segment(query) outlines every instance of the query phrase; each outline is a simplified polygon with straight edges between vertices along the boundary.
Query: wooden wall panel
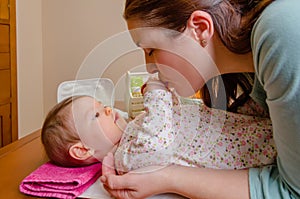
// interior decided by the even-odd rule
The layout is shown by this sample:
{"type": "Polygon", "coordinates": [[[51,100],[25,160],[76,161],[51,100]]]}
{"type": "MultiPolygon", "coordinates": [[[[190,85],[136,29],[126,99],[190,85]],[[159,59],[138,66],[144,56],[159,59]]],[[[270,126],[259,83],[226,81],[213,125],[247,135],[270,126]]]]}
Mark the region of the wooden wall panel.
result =
{"type": "Polygon", "coordinates": [[[9,6],[9,0],[0,0],[0,21],[1,19],[4,20],[8,20],[9,18],[9,9],[8,4],[9,6]]]}
{"type": "Polygon", "coordinates": [[[8,52],[10,51],[9,38],[9,26],[7,25],[0,24],[0,52],[8,52]]]}
{"type": "Polygon", "coordinates": [[[10,111],[10,104],[5,104],[7,105],[0,105],[0,131],[1,135],[0,142],[0,147],[2,147],[12,142],[11,126],[10,111]]]}

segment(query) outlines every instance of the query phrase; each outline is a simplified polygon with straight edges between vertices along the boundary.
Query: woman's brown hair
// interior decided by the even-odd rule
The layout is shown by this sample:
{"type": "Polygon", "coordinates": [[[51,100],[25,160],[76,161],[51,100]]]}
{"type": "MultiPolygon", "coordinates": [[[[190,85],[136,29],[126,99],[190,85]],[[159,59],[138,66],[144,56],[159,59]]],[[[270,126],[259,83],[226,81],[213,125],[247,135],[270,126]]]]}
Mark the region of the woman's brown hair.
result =
{"type": "MultiPolygon", "coordinates": [[[[251,51],[250,37],[253,26],[257,19],[265,8],[275,0],[263,0],[259,1],[253,0],[171,0],[126,0],[125,6],[124,17],[127,20],[139,20],[143,22],[145,26],[154,27],[160,27],[175,30],[181,32],[185,30],[187,22],[191,14],[197,10],[202,10],[210,14],[214,23],[214,27],[221,40],[226,47],[234,53],[243,54],[251,51]]],[[[237,102],[237,91],[238,87],[244,89],[252,87],[253,78],[253,74],[239,73],[229,74],[221,75],[225,88],[227,103],[227,108],[230,109],[231,104],[237,102]]],[[[202,95],[205,103],[210,106],[217,106],[213,103],[218,100],[216,98],[211,92],[215,88],[211,88],[213,80],[212,78],[201,90],[202,95]]],[[[250,90],[242,90],[243,93],[249,94],[250,90]]],[[[246,99],[244,95],[244,99],[241,101],[241,105],[246,99]]]]}

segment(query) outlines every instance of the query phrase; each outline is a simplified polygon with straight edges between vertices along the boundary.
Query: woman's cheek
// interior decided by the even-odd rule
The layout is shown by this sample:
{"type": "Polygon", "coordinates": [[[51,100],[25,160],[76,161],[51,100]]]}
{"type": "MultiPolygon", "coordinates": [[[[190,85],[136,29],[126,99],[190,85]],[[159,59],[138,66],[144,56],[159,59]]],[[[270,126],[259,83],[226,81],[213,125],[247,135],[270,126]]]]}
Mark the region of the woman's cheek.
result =
{"type": "Polygon", "coordinates": [[[201,76],[190,63],[185,60],[177,55],[169,53],[160,53],[162,54],[158,54],[156,58],[157,66],[161,74],[159,75],[163,78],[162,81],[168,82],[168,87],[173,88],[175,88],[179,95],[184,96],[188,96],[192,95],[203,86],[204,82],[203,78],[201,76]]]}

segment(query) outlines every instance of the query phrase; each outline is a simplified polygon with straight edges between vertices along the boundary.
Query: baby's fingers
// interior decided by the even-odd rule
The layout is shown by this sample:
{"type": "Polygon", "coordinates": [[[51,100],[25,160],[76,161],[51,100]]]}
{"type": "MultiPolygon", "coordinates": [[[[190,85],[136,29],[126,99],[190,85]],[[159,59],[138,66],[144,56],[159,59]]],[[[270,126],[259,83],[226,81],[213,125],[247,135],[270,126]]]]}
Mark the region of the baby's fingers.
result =
{"type": "Polygon", "coordinates": [[[115,174],[116,174],[115,168],[114,165],[114,158],[112,153],[108,153],[107,156],[105,156],[102,162],[102,175],[115,174]]]}

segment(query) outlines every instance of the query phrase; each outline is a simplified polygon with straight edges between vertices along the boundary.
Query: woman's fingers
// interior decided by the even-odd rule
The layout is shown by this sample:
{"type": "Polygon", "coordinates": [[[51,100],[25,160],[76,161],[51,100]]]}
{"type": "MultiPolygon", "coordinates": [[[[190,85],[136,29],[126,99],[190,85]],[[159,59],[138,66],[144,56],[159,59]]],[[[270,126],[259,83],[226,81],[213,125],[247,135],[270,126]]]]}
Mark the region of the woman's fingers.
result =
{"type": "Polygon", "coordinates": [[[131,194],[132,192],[133,191],[122,189],[124,190],[120,189],[122,190],[114,190],[109,188],[108,186],[104,185],[103,184],[104,189],[114,198],[119,199],[136,199],[136,197],[131,194]]]}
{"type": "Polygon", "coordinates": [[[120,199],[135,199],[142,198],[137,196],[138,195],[138,191],[137,191],[130,185],[130,181],[129,176],[125,175],[119,176],[111,174],[104,177],[106,181],[103,184],[104,189],[112,196],[115,198],[120,199]]]}
{"type": "Polygon", "coordinates": [[[103,181],[101,179],[101,182],[108,186],[109,186],[110,189],[128,189],[132,188],[131,181],[132,180],[128,178],[129,176],[125,174],[126,175],[119,175],[109,174],[104,176],[103,181]]]}

